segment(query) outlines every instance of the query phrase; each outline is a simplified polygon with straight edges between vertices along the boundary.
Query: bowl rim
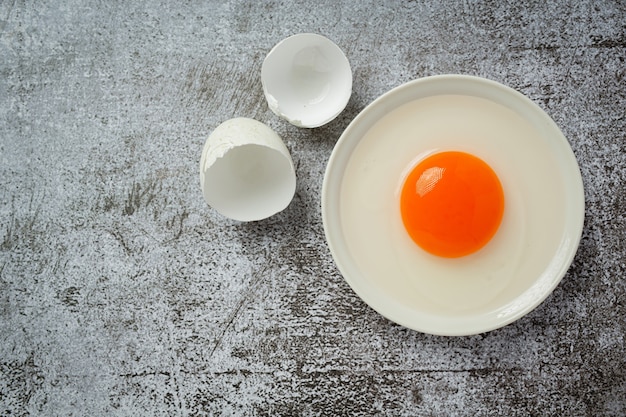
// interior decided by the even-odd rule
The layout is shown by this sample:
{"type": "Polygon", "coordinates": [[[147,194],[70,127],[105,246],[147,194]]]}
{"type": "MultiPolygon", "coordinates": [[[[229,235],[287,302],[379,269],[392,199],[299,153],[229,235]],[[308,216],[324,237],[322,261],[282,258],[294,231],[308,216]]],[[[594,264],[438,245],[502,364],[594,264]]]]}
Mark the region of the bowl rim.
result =
{"type": "Polygon", "coordinates": [[[477,76],[457,74],[444,74],[415,79],[394,88],[378,97],[361,111],[346,128],[335,145],[327,164],[322,186],[321,211],[326,241],[338,270],[355,293],[368,305],[386,318],[407,328],[430,334],[450,336],[464,336],[482,333],[500,328],[517,320],[536,308],[553,292],[567,272],[575,256],[582,237],[585,209],[584,189],[579,166],[569,143],[559,128],[549,115],[534,102],[520,92],[498,82],[477,76]],[[374,287],[360,279],[358,271],[347,252],[341,226],[338,203],[343,173],[352,153],[365,133],[385,114],[401,105],[437,93],[442,88],[455,94],[473,95],[490,99],[489,95],[504,97],[539,119],[544,127],[549,128],[561,151],[566,152],[563,156],[569,176],[566,181],[572,186],[573,192],[565,196],[574,203],[564,228],[569,238],[562,242],[554,259],[559,258],[559,264],[549,268],[549,276],[540,275],[532,286],[515,299],[524,301],[523,306],[502,315],[500,319],[483,322],[466,321],[459,323],[436,316],[428,316],[424,322],[415,323],[415,311],[394,301],[389,297],[376,291],[374,287]]]}

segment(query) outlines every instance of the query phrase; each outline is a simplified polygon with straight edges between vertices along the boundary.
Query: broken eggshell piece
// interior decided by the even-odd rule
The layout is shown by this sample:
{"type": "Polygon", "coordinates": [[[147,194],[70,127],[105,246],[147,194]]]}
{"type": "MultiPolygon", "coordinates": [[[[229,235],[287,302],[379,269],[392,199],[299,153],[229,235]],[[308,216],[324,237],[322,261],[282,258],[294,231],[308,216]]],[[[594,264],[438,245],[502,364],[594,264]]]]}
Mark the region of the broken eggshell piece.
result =
{"type": "Polygon", "coordinates": [[[209,136],[204,146],[200,163],[200,181],[205,201],[218,212],[225,216],[238,221],[254,221],[264,219],[285,209],[293,198],[296,186],[295,169],[289,152],[279,135],[265,124],[249,118],[234,118],[221,123],[209,136]]]}
{"type": "Polygon", "coordinates": [[[279,43],[267,55],[262,66],[261,77],[264,93],[270,109],[276,114],[296,126],[310,128],[321,126],[329,122],[342,112],[349,100],[352,88],[352,74],[349,62],[342,50],[335,43],[320,35],[309,33],[293,35],[279,43]]]}

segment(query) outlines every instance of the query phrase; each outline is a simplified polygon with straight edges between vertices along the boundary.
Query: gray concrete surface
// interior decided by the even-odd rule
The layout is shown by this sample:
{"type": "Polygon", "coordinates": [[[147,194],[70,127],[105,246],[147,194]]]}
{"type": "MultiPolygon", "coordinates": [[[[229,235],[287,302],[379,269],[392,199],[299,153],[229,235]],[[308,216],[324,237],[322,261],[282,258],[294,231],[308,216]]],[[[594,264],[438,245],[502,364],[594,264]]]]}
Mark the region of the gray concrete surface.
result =
{"type": "Polygon", "coordinates": [[[1,0],[0,9],[0,416],[278,415],[499,416],[626,416],[626,382],[624,336],[626,329],[626,117],[626,5],[618,1],[519,2],[515,1],[266,1],[29,1],[1,0]],[[350,121],[375,97],[413,78],[442,73],[472,74],[496,80],[524,92],[551,115],[569,140],[582,170],[587,202],[583,240],[572,267],[554,293],[528,316],[502,329],[472,337],[446,338],[421,334],[388,322],[360,301],[336,270],[323,236],[320,201],[323,172],[335,142],[350,121]],[[297,166],[298,191],[289,209],[265,221],[244,225],[221,217],[205,205],[199,187],[198,164],[205,137],[221,122],[235,116],[251,117],[268,124],[284,138],[297,166]],[[345,50],[354,69],[354,92],[346,111],[330,125],[312,130],[298,129],[274,117],[263,99],[259,77],[262,58],[277,41],[298,32],[316,32],[331,38],[345,50]]]}

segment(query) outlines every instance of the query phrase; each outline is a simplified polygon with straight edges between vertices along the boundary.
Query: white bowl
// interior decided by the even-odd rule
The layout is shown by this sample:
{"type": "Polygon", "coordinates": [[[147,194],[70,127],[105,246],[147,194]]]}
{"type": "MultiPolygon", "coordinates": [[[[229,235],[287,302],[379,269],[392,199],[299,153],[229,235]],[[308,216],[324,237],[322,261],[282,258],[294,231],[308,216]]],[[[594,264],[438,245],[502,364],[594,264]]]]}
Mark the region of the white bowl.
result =
{"type": "Polygon", "coordinates": [[[558,284],[570,266],[580,241],[584,217],[584,192],[579,168],[568,142],[551,118],[529,99],[512,89],[495,82],[470,76],[444,75],[416,80],[391,90],[366,107],[351,123],[337,142],[327,166],[322,191],[322,212],[326,238],[337,267],[354,291],[371,307],[392,321],[422,332],[441,335],[470,335],[496,329],[522,317],[541,303],[558,284]],[[475,154],[490,164],[498,174],[505,192],[505,214],[499,230],[490,243],[478,253],[454,260],[440,258],[426,253],[413,244],[401,224],[398,194],[407,171],[415,161],[432,152],[455,149],[475,154]]]}
{"type": "Polygon", "coordinates": [[[300,127],[314,128],[328,123],[343,111],[350,98],[352,86],[352,74],[348,60],[339,47],[327,38],[317,34],[305,33],[292,36],[278,43],[268,54],[263,62],[261,76],[264,93],[270,108],[275,114],[300,127]]]}

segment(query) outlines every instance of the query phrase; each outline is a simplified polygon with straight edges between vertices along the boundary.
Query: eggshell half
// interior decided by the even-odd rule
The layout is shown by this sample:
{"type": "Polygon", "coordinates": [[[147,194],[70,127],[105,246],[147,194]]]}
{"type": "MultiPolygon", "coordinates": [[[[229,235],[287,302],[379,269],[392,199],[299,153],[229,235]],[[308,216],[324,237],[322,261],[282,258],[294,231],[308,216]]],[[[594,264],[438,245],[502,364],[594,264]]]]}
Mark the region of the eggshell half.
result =
{"type": "Polygon", "coordinates": [[[320,126],[329,122],[342,112],[350,99],[352,87],[352,72],[347,58],[338,46],[324,36],[310,33],[305,33],[292,36],[278,43],[268,54],[263,63],[261,77],[264,93],[270,109],[277,115],[297,126],[311,128],[320,126]]]}
{"type": "Polygon", "coordinates": [[[289,152],[279,135],[265,124],[249,118],[235,118],[223,122],[210,134],[204,146],[200,163],[200,181],[205,201],[219,213],[234,220],[245,221],[255,221],[269,217],[285,209],[293,198],[296,186],[295,169],[289,152]]]}

